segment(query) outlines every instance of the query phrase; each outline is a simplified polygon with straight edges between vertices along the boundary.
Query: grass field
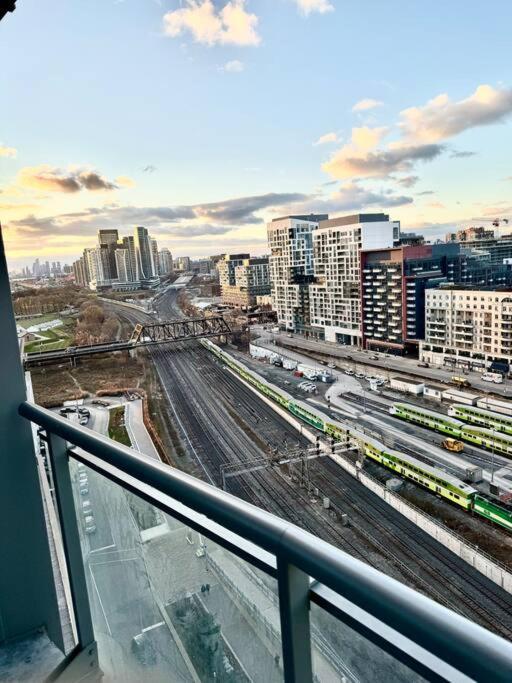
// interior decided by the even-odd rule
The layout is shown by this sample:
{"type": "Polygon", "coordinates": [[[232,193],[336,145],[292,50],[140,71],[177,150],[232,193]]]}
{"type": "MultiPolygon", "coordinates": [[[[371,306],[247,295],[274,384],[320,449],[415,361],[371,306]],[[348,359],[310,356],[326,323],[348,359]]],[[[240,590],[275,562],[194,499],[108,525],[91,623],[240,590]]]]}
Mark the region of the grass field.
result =
{"type": "Polygon", "coordinates": [[[124,422],[125,409],[123,405],[110,410],[108,432],[110,438],[124,445],[131,446],[131,442],[126,429],[124,422]]]}
{"type": "Polygon", "coordinates": [[[48,314],[42,316],[21,320],[17,323],[26,328],[56,319],[61,319],[63,324],[55,328],[39,332],[42,338],[32,341],[26,343],[24,349],[26,353],[42,351],[58,350],[66,348],[71,344],[73,336],[75,324],[75,319],[71,317],[61,317],[56,314],[48,314]]]}

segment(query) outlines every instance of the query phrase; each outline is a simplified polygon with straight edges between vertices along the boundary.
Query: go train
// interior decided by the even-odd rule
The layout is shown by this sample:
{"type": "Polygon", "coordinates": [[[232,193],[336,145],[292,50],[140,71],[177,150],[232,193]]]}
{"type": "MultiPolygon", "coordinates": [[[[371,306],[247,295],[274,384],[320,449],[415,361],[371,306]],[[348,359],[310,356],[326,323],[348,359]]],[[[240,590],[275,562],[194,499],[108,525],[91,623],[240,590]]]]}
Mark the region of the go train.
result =
{"type": "Polygon", "coordinates": [[[202,339],[201,344],[210,351],[229,368],[261,393],[270,398],[296,417],[336,440],[360,449],[365,455],[398,474],[424,487],[466,510],[471,511],[495,523],[512,531],[512,513],[480,496],[476,490],[461,480],[439,469],[434,468],[419,460],[389,448],[378,441],[357,430],[350,429],[311,406],[293,397],[241,363],[207,339],[202,339]]]}
{"type": "Polygon", "coordinates": [[[512,417],[486,409],[477,407],[470,405],[458,404],[454,404],[449,407],[448,412],[449,416],[461,419],[462,421],[474,424],[512,436],[512,417]]]}
{"type": "Polygon", "coordinates": [[[443,433],[453,437],[499,453],[508,457],[512,457],[512,436],[499,432],[497,426],[498,420],[505,416],[497,415],[495,420],[475,413],[491,413],[477,408],[474,414],[470,413],[471,406],[451,406],[447,415],[406,403],[394,403],[389,410],[390,414],[405,420],[443,433]],[[486,426],[479,426],[469,425],[453,416],[454,412],[469,421],[477,422],[486,426]],[[472,416],[472,420],[469,420],[468,414],[472,416]]]}

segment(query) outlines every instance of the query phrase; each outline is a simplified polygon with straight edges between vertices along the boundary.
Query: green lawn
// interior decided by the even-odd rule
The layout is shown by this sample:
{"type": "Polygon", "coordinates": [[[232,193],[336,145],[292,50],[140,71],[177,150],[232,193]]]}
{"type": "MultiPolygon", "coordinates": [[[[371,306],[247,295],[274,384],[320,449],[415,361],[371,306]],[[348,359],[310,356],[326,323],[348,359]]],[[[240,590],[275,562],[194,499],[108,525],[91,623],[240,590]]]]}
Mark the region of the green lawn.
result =
{"type": "Polygon", "coordinates": [[[62,326],[36,333],[43,338],[35,340],[26,343],[24,349],[26,353],[42,351],[58,350],[67,348],[72,342],[75,319],[71,317],[60,317],[54,314],[50,314],[38,317],[19,321],[17,322],[25,328],[59,318],[63,322],[62,326]]]}
{"type": "Polygon", "coordinates": [[[131,446],[131,442],[128,433],[124,424],[124,416],[125,412],[124,405],[110,409],[108,432],[110,438],[124,445],[131,446]]]}

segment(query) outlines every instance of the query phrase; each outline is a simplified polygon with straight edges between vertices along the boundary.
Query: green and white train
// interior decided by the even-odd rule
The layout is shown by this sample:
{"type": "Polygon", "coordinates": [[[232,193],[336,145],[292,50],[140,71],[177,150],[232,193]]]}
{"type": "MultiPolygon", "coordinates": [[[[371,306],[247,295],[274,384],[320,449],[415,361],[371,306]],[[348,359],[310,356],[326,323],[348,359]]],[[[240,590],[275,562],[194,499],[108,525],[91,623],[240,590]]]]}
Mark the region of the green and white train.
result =
{"type": "Polygon", "coordinates": [[[482,427],[500,432],[512,436],[512,417],[489,410],[470,405],[456,404],[452,404],[448,410],[448,415],[459,419],[482,427]]]}
{"type": "Polygon", "coordinates": [[[398,474],[426,488],[468,511],[472,511],[512,531],[512,513],[478,495],[476,490],[461,480],[441,470],[432,467],[419,460],[389,448],[358,430],[350,429],[313,407],[302,401],[296,399],[285,391],[277,387],[208,340],[204,339],[200,342],[229,368],[264,395],[270,398],[293,415],[314,428],[334,438],[360,449],[365,455],[398,474]]]}
{"type": "MultiPolygon", "coordinates": [[[[437,431],[506,456],[512,458],[512,436],[480,426],[469,425],[453,416],[439,413],[406,403],[394,403],[389,410],[390,414],[402,419],[437,431]]],[[[471,408],[471,406],[460,406],[460,408],[471,408]]],[[[457,414],[463,415],[460,409],[457,414]]]]}

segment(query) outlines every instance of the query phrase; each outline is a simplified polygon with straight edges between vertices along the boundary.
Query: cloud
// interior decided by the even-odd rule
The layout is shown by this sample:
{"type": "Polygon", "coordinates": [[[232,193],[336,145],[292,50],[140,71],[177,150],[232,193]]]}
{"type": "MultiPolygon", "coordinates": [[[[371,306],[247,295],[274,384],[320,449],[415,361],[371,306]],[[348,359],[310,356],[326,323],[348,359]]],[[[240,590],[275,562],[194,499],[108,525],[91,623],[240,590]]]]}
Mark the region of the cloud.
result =
{"type": "Polygon", "coordinates": [[[288,204],[302,201],[309,198],[309,196],[301,193],[266,193],[268,194],[231,199],[219,202],[195,205],[191,207],[198,218],[205,218],[212,221],[234,224],[253,224],[261,222],[261,219],[256,216],[256,212],[273,207],[281,207],[288,204]]]}
{"type": "Polygon", "coordinates": [[[219,45],[256,46],[260,43],[261,39],[257,32],[258,16],[245,11],[245,0],[229,0],[221,8],[217,9],[212,0],[186,0],[186,6],[176,10],[167,12],[163,17],[165,34],[174,38],[188,32],[196,42],[210,46],[219,45]]]}
{"type": "Polygon", "coordinates": [[[133,188],[136,184],[134,180],[126,176],[119,176],[115,178],[115,182],[116,182],[118,186],[129,188],[133,188]]]}
{"type": "Polygon", "coordinates": [[[380,177],[385,177],[395,172],[410,172],[416,163],[430,161],[439,156],[443,150],[443,146],[434,144],[418,145],[407,145],[392,143],[385,149],[376,149],[380,139],[386,134],[388,129],[384,128],[365,128],[353,129],[351,142],[335,152],[329,160],[322,165],[322,169],[333,177],[340,179],[380,177]]]}
{"type": "Polygon", "coordinates": [[[356,103],[352,108],[352,111],[355,112],[367,111],[378,107],[383,106],[383,102],[374,99],[368,98],[364,98],[356,103]]]}
{"type": "Polygon", "coordinates": [[[466,158],[471,157],[476,155],[476,152],[470,151],[455,151],[455,150],[451,152],[450,157],[451,158],[466,158]]]}
{"type": "Polygon", "coordinates": [[[473,94],[467,98],[458,101],[452,102],[447,94],[438,95],[423,106],[410,108],[400,112],[401,119],[400,128],[405,139],[416,144],[425,144],[447,139],[473,127],[488,125],[505,120],[512,112],[512,89],[496,89],[489,85],[479,85],[473,94]]]}
{"type": "Polygon", "coordinates": [[[221,68],[222,71],[230,73],[239,73],[244,71],[245,67],[244,63],[238,60],[233,60],[225,63],[221,68]]]}
{"type": "MultiPolygon", "coordinates": [[[[82,190],[95,191],[111,191],[119,188],[118,184],[111,182],[95,171],[79,169],[69,170],[64,170],[44,164],[38,166],[21,168],[17,176],[17,183],[22,187],[31,189],[51,192],[76,193],[82,190]]],[[[125,186],[130,179],[121,176],[125,186]]]]}
{"type": "Polygon", "coordinates": [[[1,144],[0,145],[0,157],[9,158],[15,158],[17,155],[17,151],[16,149],[12,147],[8,147],[1,144]]]}
{"type": "Polygon", "coordinates": [[[152,173],[156,171],[157,170],[156,166],[152,165],[146,165],[146,166],[142,168],[142,172],[147,173],[152,173]]]}
{"type": "Polygon", "coordinates": [[[443,204],[444,203],[439,202],[432,202],[427,205],[429,208],[436,209],[443,209],[447,207],[443,204]]]}
{"type": "Polygon", "coordinates": [[[419,180],[419,176],[414,175],[410,175],[400,178],[398,178],[397,181],[399,184],[407,188],[413,187],[419,180]]]}
{"type": "Polygon", "coordinates": [[[416,193],[416,196],[426,196],[435,194],[435,192],[431,190],[427,190],[423,191],[416,193]]]}
{"type": "Polygon", "coordinates": [[[318,138],[313,144],[313,146],[323,145],[324,144],[336,142],[338,141],[337,135],[335,132],[331,132],[323,135],[318,138]]]}
{"type": "Polygon", "coordinates": [[[307,16],[312,13],[318,13],[323,14],[329,12],[334,11],[334,6],[327,0],[294,0],[301,13],[307,16]]]}
{"type": "Polygon", "coordinates": [[[413,203],[412,197],[394,194],[391,190],[379,191],[369,190],[356,183],[350,182],[341,185],[338,190],[323,199],[317,196],[309,198],[308,200],[293,207],[293,213],[331,213],[353,211],[357,211],[372,207],[389,208],[407,205],[413,203]]]}

